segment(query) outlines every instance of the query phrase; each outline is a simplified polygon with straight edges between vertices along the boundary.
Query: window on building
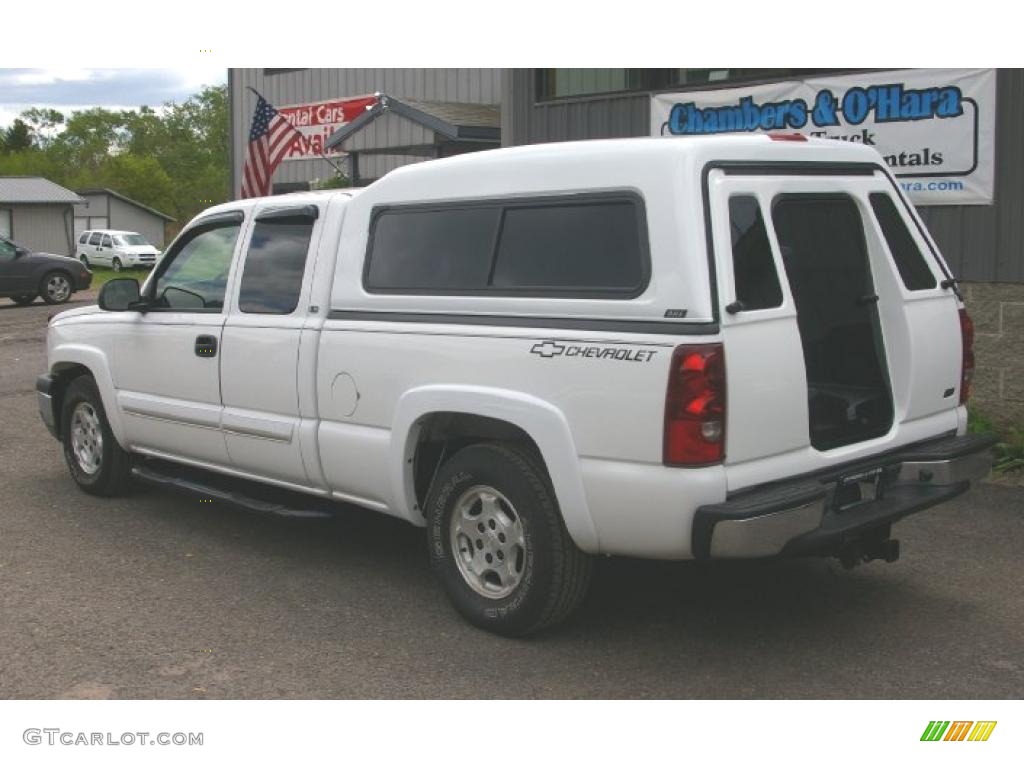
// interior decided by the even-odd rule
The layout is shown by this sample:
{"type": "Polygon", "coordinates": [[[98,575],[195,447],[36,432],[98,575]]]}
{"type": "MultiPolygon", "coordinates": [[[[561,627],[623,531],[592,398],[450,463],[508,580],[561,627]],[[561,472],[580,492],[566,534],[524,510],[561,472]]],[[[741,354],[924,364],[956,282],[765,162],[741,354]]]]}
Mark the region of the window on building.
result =
{"type": "Polygon", "coordinates": [[[928,264],[913,238],[890,195],[886,193],[871,193],[870,198],[871,205],[905,287],[909,290],[922,290],[936,288],[937,281],[928,264]]]}
{"type": "Polygon", "coordinates": [[[0,237],[10,237],[12,233],[12,218],[10,209],[0,209],[0,237]]]}
{"type": "Polygon", "coordinates": [[[695,88],[755,81],[806,77],[836,70],[807,69],[725,68],[697,69],[622,69],[568,68],[564,69],[536,69],[536,102],[566,97],[583,96],[626,91],[653,91],[680,88],[695,88]]]}
{"type": "Polygon", "coordinates": [[[447,293],[488,292],[511,294],[576,296],[591,293],[604,293],[619,298],[641,291],[647,274],[646,236],[641,202],[630,197],[594,200],[495,201],[472,206],[403,210],[386,210],[377,216],[373,227],[365,284],[371,290],[447,293]]]}
{"type": "Polygon", "coordinates": [[[735,295],[745,311],[779,307],[782,302],[782,292],[761,208],[756,198],[752,196],[734,196],[729,199],[729,208],[735,295]]]}
{"type": "Polygon", "coordinates": [[[257,221],[251,237],[240,284],[239,307],[242,312],[264,314],[291,314],[298,304],[314,221],[308,218],[296,217],[257,221]]]}

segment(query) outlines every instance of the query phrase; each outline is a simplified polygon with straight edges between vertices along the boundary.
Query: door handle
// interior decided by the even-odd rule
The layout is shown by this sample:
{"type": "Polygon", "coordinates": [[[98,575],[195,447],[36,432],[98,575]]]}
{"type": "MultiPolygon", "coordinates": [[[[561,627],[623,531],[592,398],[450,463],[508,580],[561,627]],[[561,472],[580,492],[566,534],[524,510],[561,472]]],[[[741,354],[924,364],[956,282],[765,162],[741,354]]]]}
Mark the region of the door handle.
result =
{"type": "Polygon", "coordinates": [[[215,337],[210,335],[199,335],[195,341],[195,354],[200,357],[207,358],[214,357],[217,352],[217,341],[215,337]]]}
{"type": "Polygon", "coordinates": [[[857,306],[865,306],[879,302],[878,301],[880,297],[876,294],[870,294],[859,297],[856,301],[857,306]]]}

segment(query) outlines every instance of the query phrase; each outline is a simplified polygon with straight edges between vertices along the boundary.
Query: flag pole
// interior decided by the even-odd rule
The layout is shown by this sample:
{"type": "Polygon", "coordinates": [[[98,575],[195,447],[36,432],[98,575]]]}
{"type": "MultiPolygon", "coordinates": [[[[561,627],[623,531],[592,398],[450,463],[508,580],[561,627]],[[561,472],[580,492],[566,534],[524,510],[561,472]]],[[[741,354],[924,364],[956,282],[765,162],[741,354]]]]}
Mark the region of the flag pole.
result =
{"type": "MultiPolygon", "coordinates": [[[[319,151],[319,156],[336,170],[339,175],[345,176],[344,170],[331,159],[327,157],[323,151],[319,151]]],[[[298,135],[303,142],[307,141],[307,137],[303,134],[293,125],[289,121],[285,120],[292,131],[298,135]]],[[[245,87],[258,97],[270,104],[256,89],[250,86],[245,87]]]]}

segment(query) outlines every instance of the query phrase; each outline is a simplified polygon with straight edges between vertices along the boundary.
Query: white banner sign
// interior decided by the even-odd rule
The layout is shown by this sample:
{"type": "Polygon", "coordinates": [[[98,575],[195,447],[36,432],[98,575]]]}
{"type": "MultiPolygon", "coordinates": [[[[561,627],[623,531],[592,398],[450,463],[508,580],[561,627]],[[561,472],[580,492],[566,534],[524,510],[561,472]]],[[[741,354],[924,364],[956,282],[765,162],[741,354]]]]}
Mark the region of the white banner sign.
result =
{"type": "Polygon", "coordinates": [[[996,72],[991,69],[951,70],[925,70],[921,69],[828,77],[708,91],[654,95],[652,99],[652,130],[655,135],[681,136],[778,131],[862,143],[876,148],[913,201],[918,205],[987,204],[993,201],[995,100],[996,72]]]}

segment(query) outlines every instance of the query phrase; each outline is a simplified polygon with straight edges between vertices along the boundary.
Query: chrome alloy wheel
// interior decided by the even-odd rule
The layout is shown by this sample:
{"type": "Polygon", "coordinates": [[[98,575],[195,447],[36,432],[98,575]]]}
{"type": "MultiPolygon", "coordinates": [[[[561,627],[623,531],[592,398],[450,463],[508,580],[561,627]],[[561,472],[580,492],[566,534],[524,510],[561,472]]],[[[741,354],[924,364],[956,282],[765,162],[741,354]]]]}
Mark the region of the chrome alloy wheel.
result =
{"type": "Polygon", "coordinates": [[[514,591],[521,581],[525,565],[525,541],[522,521],[512,505],[500,492],[489,486],[479,485],[467,489],[455,504],[450,523],[450,540],[453,556],[466,583],[477,593],[487,598],[498,599],[506,597],[514,591]]]}
{"type": "Polygon", "coordinates": [[[46,280],[45,290],[48,297],[56,303],[60,303],[66,300],[69,296],[71,292],[71,284],[67,277],[61,274],[53,274],[46,280]]]}
{"type": "Polygon", "coordinates": [[[103,448],[103,435],[99,416],[93,405],[87,402],[81,402],[75,408],[72,414],[70,436],[73,453],[81,470],[87,474],[92,475],[99,471],[101,465],[103,448]]]}

